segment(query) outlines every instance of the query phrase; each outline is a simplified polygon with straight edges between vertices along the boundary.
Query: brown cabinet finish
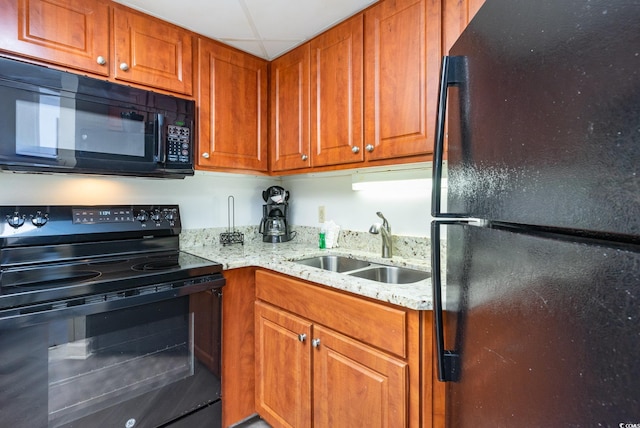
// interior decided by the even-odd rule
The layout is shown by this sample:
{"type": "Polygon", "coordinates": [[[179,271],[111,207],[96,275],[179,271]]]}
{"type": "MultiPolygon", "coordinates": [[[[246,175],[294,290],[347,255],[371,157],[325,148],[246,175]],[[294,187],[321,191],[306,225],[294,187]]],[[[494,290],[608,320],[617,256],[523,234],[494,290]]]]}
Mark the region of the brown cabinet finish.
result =
{"type": "Polygon", "coordinates": [[[408,156],[425,155],[433,151],[440,57],[440,0],[386,0],[365,12],[365,140],[368,162],[408,156]]]}
{"type": "Polygon", "coordinates": [[[254,369],[255,361],[255,340],[254,317],[255,285],[255,268],[249,267],[236,269],[224,270],[226,285],[222,288],[223,296],[222,317],[223,321],[222,336],[222,384],[223,426],[227,427],[249,417],[255,413],[254,391],[255,381],[254,369]]]}
{"type": "Polygon", "coordinates": [[[105,76],[109,75],[109,6],[105,2],[93,0],[0,0],[0,28],[1,50],[52,63],[58,65],[105,76]]]}
{"type": "Polygon", "coordinates": [[[199,86],[197,99],[199,107],[199,143],[197,165],[200,169],[228,169],[263,171],[268,170],[267,147],[267,96],[267,62],[247,54],[225,47],[218,43],[207,39],[199,39],[199,86]]]}
{"type": "Polygon", "coordinates": [[[314,326],[313,338],[319,341],[313,356],[313,411],[314,427],[354,427],[358,426],[391,428],[408,426],[407,407],[404,397],[408,397],[408,364],[326,328],[314,326]]]}
{"type": "Polygon", "coordinates": [[[269,141],[271,157],[271,171],[291,170],[310,167],[311,163],[310,152],[310,115],[309,95],[310,87],[309,83],[310,73],[310,45],[307,43],[272,61],[270,65],[270,134],[269,141]]]}
{"type": "Polygon", "coordinates": [[[452,46],[482,5],[484,4],[485,0],[443,0],[442,11],[443,34],[442,41],[442,49],[443,55],[447,55],[452,46]]]}
{"type": "Polygon", "coordinates": [[[136,83],[188,95],[192,95],[193,79],[193,51],[192,34],[185,30],[163,21],[123,8],[115,8],[113,12],[113,29],[114,51],[112,65],[113,77],[117,80],[136,83]]]}
{"type": "Polygon", "coordinates": [[[311,361],[310,344],[312,332],[310,322],[260,302],[255,302],[256,358],[256,381],[255,398],[257,411],[274,426],[281,427],[300,428],[311,427],[311,361]]]}
{"type": "Polygon", "coordinates": [[[422,374],[422,366],[432,359],[421,355],[422,342],[431,338],[430,331],[422,331],[423,312],[404,309],[329,289],[273,272],[258,270],[256,276],[256,382],[256,409],[273,427],[312,426],[432,427],[431,401],[431,382],[423,382],[431,376],[431,370],[422,374]],[[278,402],[274,394],[304,394],[308,375],[312,377],[310,391],[294,409],[290,407],[296,398],[290,397],[284,402],[278,402]],[[268,349],[272,349],[275,355],[266,355],[268,349]],[[269,382],[274,382],[275,390],[270,389],[269,382]],[[260,361],[265,355],[267,362],[260,361]]]}
{"type": "Polygon", "coordinates": [[[311,54],[311,141],[312,151],[311,158],[312,166],[326,166],[363,161],[363,16],[360,14],[332,28],[314,39],[310,42],[311,54]]]}

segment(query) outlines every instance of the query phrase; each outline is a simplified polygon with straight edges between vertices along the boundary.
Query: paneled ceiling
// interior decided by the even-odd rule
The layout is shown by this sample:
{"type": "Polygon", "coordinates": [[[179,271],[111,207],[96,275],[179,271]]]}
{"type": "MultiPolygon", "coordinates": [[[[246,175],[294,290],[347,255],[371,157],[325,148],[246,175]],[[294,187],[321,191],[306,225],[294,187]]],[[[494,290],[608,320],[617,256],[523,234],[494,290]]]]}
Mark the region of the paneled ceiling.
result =
{"type": "Polygon", "coordinates": [[[374,3],[379,0],[116,0],[117,2],[227,44],[265,59],[272,59],[317,35],[337,23],[374,3]]]}

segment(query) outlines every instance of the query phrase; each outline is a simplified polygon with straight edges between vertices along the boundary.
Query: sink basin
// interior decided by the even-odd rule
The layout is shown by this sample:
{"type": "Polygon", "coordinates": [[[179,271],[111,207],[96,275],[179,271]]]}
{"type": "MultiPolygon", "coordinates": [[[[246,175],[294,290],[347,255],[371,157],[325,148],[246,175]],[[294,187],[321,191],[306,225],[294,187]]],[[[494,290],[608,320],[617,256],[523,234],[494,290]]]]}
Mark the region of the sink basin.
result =
{"type": "Polygon", "coordinates": [[[301,264],[326,270],[341,273],[363,268],[370,266],[370,263],[365,261],[340,256],[331,255],[321,256],[298,260],[294,262],[301,264]]]}
{"type": "Polygon", "coordinates": [[[348,275],[385,283],[396,284],[407,284],[417,282],[426,279],[430,277],[430,273],[407,268],[392,266],[378,266],[349,273],[348,275]]]}

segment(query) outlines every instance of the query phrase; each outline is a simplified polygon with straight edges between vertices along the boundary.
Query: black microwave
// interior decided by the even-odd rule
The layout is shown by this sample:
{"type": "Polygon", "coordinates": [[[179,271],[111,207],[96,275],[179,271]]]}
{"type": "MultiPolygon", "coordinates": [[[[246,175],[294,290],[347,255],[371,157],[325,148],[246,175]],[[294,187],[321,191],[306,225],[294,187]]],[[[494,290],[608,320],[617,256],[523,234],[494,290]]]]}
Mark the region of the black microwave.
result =
{"type": "Polygon", "coordinates": [[[0,59],[0,169],[13,171],[78,173],[170,178],[182,178],[193,174],[195,101],[189,100],[5,58],[0,59]]]}

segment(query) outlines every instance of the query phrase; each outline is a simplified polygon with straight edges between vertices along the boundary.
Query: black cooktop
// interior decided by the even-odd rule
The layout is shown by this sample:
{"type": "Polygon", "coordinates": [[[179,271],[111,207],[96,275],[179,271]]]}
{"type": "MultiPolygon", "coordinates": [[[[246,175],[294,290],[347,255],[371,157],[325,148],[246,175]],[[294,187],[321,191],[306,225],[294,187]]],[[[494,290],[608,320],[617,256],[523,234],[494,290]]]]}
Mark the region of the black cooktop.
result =
{"type": "Polygon", "coordinates": [[[51,263],[43,265],[23,266],[4,270],[0,276],[0,309],[27,305],[44,302],[137,288],[150,285],[176,287],[187,281],[203,276],[220,275],[223,269],[221,265],[182,251],[174,251],[167,253],[151,254],[132,257],[103,257],[86,260],[78,260],[71,263],[51,263]]]}
{"type": "Polygon", "coordinates": [[[212,276],[221,276],[222,265],[179,250],[179,236],[181,229],[179,209],[176,205],[154,206],[136,206],[94,206],[88,207],[66,206],[0,206],[0,310],[87,296],[105,296],[109,293],[139,293],[154,287],[179,288],[192,282],[210,280],[212,276]]]}

